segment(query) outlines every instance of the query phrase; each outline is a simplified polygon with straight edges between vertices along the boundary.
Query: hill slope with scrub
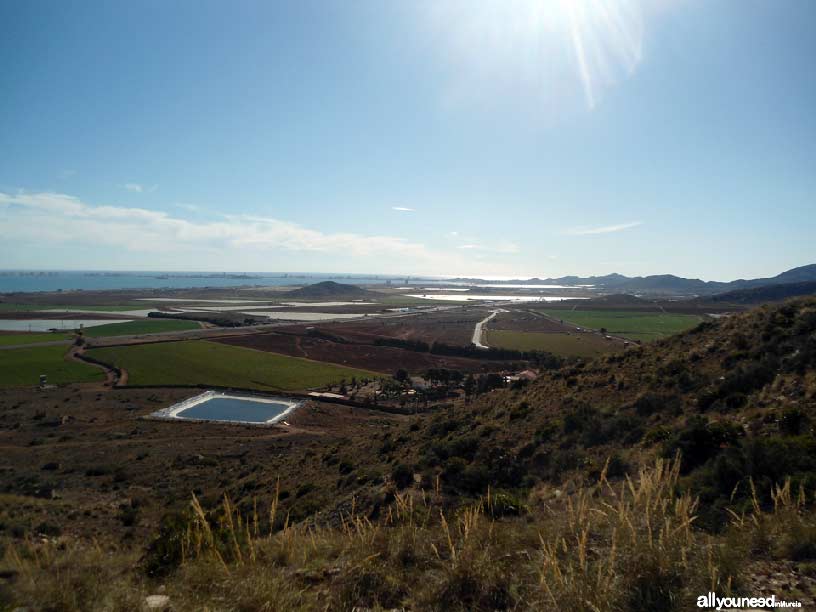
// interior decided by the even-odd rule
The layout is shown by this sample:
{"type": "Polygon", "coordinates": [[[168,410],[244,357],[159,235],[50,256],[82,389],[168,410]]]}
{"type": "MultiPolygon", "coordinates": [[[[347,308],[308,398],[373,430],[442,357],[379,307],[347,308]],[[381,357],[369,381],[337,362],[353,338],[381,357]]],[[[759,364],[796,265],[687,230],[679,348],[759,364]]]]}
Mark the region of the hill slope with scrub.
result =
{"type": "Polygon", "coordinates": [[[46,610],[48,600],[64,601],[61,609],[132,609],[161,588],[175,609],[322,609],[383,608],[476,610],[541,609],[588,610],[693,609],[698,595],[706,592],[799,599],[807,610],[816,596],[816,523],[812,507],[816,492],[816,299],[800,299],[704,323],[685,333],[617,354],[541,372],[537,380],[472,395],[435,414],[414,416],[322,446],[290,447],[276,458],[274,471],[261,463],[232,479],[221,479],[220,495],[194,497],[170,510],[150,540],[104,550],[82,539],[8,541],[1,575],[15,576],[0,588],[0,602],[46,610]]]}

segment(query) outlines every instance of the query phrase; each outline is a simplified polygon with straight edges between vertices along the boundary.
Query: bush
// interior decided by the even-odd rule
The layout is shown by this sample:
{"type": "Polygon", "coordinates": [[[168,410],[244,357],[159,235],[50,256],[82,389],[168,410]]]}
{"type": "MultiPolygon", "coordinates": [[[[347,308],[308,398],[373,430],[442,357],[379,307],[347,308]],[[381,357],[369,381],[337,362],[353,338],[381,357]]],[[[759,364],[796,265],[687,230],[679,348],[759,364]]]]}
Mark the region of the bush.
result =
{"type": "Polygon", "coordinates": [[[45,536],[50,537],[56,537],[62,535],[62,530],[60,526],[56,524],[45,521],[41,523],[34,529],[35,533],[45,536]]]}
{"type": "Polygon", "coordinates": [[[625,460],[617,453],[614,453],[609,459],[607,466],[607,477],[612,478],[624,477],[629,470],[629,467],[625,460]]]}
{"type": "Polygon", "coordinates": [[[155,539],[150,543],[142,560],[142,566],[146,574],[151,577],[163,577],[169,574],[181,564],[184,538],[190,523],[190,515],[178,512],[166,515],[162,518],[159,533],[155,539]]]}
{"type": "Polygon", "coordinates": [[[644,393],[635,400],[632,406],[638,416],[644,417],[659,413],[676,414],[682,410],[682,403],[680,399],[676,394],[670,395],[660,395],[652,393],[644,393]]]}
{"type": "Polygon", "coordinates": [[[782,552],[785,558],[795,561],[816,561],[816,526],[812,525],[805,525],[801,521],[797,521],[795,525],[789,531],[782,543],[782,552]]]}
{"type": "Polygon", "coordinates": [[[361,566],[356,566],[347,574],[343,578],[339,595],[339,605],[337,609],[348,610],[367,608],[394,608],[398,607],[405,594],[400,582],[394,575],[389,575],[386,569],[382,565],[375,562],[368,562],[361,566]]]}
{"type": "Polygon", "coordinates": [[[795,437],[749,438],[734,446],[723,450],[717,455],[692,473],[688,484],[695,493],[699,494],[702,502],[699,524],[703,527],[716,530],[722,526],[727,518],[724,508],[731,505],[744,510],[751,506],[752,484],[759,503],[767,509],[772,505],[771,492],[773,486],[779,485],[789,478],[795,490],[801,486],[809,498],[816,489],[816,440],[808,436],[795,437]]]}
{"type": "Polygon", "coordinates": [[[563,416],[563,430],[565,434],[569,434],[575,432],[581,433],[586,431],[595,425],[598,420],[598,414],[596,410],[587,404],[580,404],[572,409],[563,416]]]}
{"type": "Polygon", "coordinates": [[[680,430],[665,443],[664,456],[672,457],[679,451],[682,457],[681,472],[685,474],[697,467],[702,465],[715,456],[725,447],[736,442],[740,431],[733,426],[723,423],[710,422],[702,416],[689,418],[684,429],[680,430]]]}
{"type": "Polygon", "coordinates": [[[307,482],[299,486],[296,491],[295,496],[296,498],[300,498],[315,490],[316,486],[311,482],[307,482]]]}
{"type": "Polygon", "coordinates": [[[487,514],[493,518],[498,518],[508,516],[519,516],[527,512],[527,508],[523,502],[517,497],[505,492],[500,492],[490,495],[487,501],[487,514]]]}
{"type": "Polygon", "coordinates": [[[413,469],[407,465],[403,464],[398,464],[393,469],[391,473],[391,478],[395,485],[399,489],[404,489],[413,483],[413,469]]]}
{"type": "Polygon", "coordinates": [[[800,408],[790,408],[783,413],[779,421],[779,429],[784,435],[795,436],[803,433],[807,425],[809,425],[809,420],[806,414],[800,408]]]}

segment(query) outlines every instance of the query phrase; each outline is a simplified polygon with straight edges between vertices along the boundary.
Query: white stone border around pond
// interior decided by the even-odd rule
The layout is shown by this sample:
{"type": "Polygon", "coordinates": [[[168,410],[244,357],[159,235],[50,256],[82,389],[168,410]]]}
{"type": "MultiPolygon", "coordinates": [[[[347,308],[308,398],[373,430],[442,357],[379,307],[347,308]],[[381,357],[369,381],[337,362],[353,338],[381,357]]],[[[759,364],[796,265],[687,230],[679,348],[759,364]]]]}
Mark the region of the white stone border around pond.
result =
{"type": "Polygon", "coordinates": [[[213,422],[233,424],[258,425],[269,425],[278,423],[304,402],[300,400],[294,400],[283,397],[268,397],[249,395],[242,395],[210,390],[193,397],[188,398],[169,407],[161,409],[148,415],[149,418],[168,420],[173,420],[193,422],[213,422]],[[199,419],[180,416],[185,411],[208,400],[217,398],[225,398],[262,403],[269,403],[286,404],[287,408],[280,414],[266,421],[261,422],[255,421],[245,421],[218,419],[199,419]]]}

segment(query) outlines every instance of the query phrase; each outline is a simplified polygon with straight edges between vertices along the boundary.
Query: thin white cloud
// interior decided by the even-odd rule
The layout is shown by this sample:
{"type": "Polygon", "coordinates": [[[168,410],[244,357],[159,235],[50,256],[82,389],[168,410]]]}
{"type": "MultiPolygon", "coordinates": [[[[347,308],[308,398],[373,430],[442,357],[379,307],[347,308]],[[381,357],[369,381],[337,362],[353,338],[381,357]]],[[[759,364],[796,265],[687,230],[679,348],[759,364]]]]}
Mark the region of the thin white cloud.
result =
{"type": "Polygon", "coordinates": [[[7,194],[0,192],[0,209],[5,207],[8,213],[0,217],[0,233],[21,238],[39,238],[56,243],[93,242],[137,252],[170,252],[189,253],[196,250],[227,251],[238,249],[241,254],[249,250],[261,252],[278,251],[335,253],[354,257],[389,256],[425,263],[438,260],[440,254],[432,252],[422,244],[391,236],[348,233],[326,233],[274,218],[234,215],[216,221],[196,222],[172,216],[168,213],[137,208],[88,204],[73,196],[56,193],[27,193],[7,194]]]}
{"type": "Polygon", "coordinates": [[[572,236],[580,236],[606,234],[618,232],[633,228],[642,225],[642,221],[630,222],[606,226],[594,227],[581,227],[569,229],[564,232],[564,234],[572,236]]]}
{"type": "Polygon", "coordinates": [[[470,243],[458,246],[457,248],[463,250],[473,250],[487,253],[506,254],[514,254],[520,251],[519,247],[514,243],[510,242],[496,245],[487,245],[470,243]]]}
{"type": "Polygon", "coordinates": [[[188,203],[176,203],[175,206],[181,209],[186,210],[190,212],[197,212],[201,211],[201,207],[197,205],[188,203]]]}
{"type": "Polygon", "coordinates": [[[138,193],[142,193],[144,189],[142,185],[137,183],[124,183],[123,188],[129,191],[138,193]]]}
{"type": "Polygon", "coordinates": [[[394,206],[396,207],[392,207],[392,210],[402,212],[415,212],[415,209],[407,207],[406,207],[394,206]]]}

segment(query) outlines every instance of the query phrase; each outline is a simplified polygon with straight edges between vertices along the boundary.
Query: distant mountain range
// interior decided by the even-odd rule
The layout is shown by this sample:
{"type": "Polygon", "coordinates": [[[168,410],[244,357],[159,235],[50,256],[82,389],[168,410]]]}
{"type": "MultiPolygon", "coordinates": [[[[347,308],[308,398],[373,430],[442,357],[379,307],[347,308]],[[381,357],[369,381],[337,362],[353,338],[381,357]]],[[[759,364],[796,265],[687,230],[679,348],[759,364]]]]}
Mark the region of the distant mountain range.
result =
{"type": "MultiPolygon", "coordinates": [[[[767,286],[798,283],[816,282],[816,263],[791,269],[771,278],[740,279],[729,282],[707,281],[685,278],[669,274],[640,277],[629,277],[616,273],[603,276],[592,276],[588,277],[568,276],[556,278],[502,281],[490,281],[495,284],[560,285],[592,285],[594,289],[605,292],[620,293],[675,295],[712,295],[767,286]]],[[[455,282],[477,281],[481,279],[454,278],[455,282]]]]}

